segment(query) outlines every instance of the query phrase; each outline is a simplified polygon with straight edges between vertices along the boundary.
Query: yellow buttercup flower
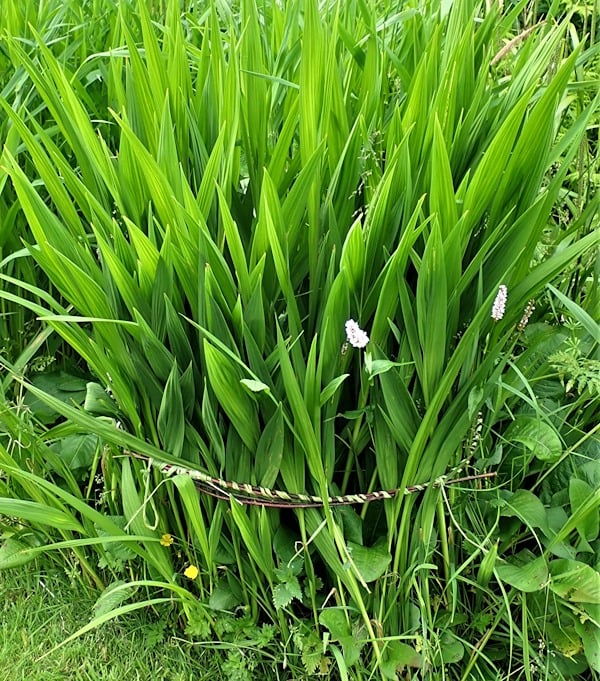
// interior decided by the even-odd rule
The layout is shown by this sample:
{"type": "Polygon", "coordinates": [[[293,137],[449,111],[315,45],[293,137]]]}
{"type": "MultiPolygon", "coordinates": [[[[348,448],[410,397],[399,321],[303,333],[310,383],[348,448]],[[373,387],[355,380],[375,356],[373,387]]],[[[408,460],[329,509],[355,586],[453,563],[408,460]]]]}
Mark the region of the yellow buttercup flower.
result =
{"type": "Polygon", "coordinates": [[[166,547],[171,546],[174,542],[174,538],[168,533],[166,533],[162,535],[160,542],[161,545],[166,547]]]}
{"type": "Polygon", "coordinates": [[[194,580],[198,576],[199,572],[198,568],[194,565],[190,565],[185,569],[184,574],[188,579],[194,580]]]}

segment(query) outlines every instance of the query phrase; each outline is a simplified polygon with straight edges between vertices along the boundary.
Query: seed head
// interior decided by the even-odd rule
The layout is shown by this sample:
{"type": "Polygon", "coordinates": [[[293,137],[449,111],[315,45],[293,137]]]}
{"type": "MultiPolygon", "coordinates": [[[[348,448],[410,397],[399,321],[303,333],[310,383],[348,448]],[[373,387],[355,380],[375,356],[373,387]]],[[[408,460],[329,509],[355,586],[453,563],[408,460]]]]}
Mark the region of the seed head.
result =
{"type": "Polygon", "coordinates": [[[522,332],[528,323],[531,316],[535,309],[534,299],[530,299],[526,307],[522,317],[518,325],[518,331],[522,332]]]}

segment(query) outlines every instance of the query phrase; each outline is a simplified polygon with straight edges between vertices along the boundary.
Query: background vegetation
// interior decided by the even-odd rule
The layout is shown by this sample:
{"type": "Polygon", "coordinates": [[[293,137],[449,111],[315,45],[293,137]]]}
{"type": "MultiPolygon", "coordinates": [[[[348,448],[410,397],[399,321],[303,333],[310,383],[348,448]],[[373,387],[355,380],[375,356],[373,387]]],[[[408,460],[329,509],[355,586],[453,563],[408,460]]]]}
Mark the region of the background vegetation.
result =
{"type": "Polygon", "coordinates": [[[92,621],[73,637],[131,611],[153,608],[165,626],[222,650],[224,678],[278,677],[483,679],[596,678],[600,670],[599,508],[600,504],[598,226],[598,49],[595,13],[586,5],[478,4],[292,1],[283,3],[164,2],[84,0],[67,3],[11,3],[1,12],[0,73],[0,282],[2,357],[0,461],[1,568],[27,570],[33,563],[69,569],[75,582],[100,591],[92,621]],[[364,504],[314,508],[249,506],[199,493],[190,474],[165,475],[162,462],[221,479],[323,498],[424,485],[420,492],[364,504]],[[346,320],[355,319],[371,338],[364,350],[347,344],[346,320]],[[490,314],[501,285],[509,295],[502,315],[490,314]]]}

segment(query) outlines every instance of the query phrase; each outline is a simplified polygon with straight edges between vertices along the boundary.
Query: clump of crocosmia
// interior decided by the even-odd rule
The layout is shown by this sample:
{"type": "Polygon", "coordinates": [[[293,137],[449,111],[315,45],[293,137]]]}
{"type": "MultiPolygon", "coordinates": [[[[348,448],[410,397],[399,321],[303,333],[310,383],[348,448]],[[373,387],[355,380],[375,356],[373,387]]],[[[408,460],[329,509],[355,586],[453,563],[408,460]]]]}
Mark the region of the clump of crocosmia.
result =
{"type": "Polygon", "coordinates": [[[495,321],[499,321],[503,318],[505,311],[507,299],[507,287],[503,284],[499,286],[498,292],[495,299],[492,307],[491,316],[495,321]]]}
{"type": "Polygon", "coordinates": [[[356,321],[349,319],[345,324],[345,329],[348,343],[356,348],[363,348],[369,343],[369,337],[366,332],[361,329],[356,321]]]}

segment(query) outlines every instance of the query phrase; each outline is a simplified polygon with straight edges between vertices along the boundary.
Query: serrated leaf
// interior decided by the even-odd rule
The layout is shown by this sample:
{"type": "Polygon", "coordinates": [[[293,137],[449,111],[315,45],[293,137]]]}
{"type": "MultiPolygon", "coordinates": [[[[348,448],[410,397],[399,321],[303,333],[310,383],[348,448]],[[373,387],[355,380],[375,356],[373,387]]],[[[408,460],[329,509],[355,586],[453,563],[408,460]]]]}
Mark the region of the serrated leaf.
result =
{"type": "Polygon", "coordinates": [[[312,648],[305,648],[302,652],[301,658],[307,673],[312,676],[316,671],[318,669],[321,662],[322,655],[319,649],[316,650],[312,648]]]}
{"type": "Polygon", "coordinates": [[[281,584],[277,584],[273,589],[273,602],[276,609],[281,609],[288,606],[294,598],[301,600],[302,594],[298,580],[294,577],[281,584]]]}

